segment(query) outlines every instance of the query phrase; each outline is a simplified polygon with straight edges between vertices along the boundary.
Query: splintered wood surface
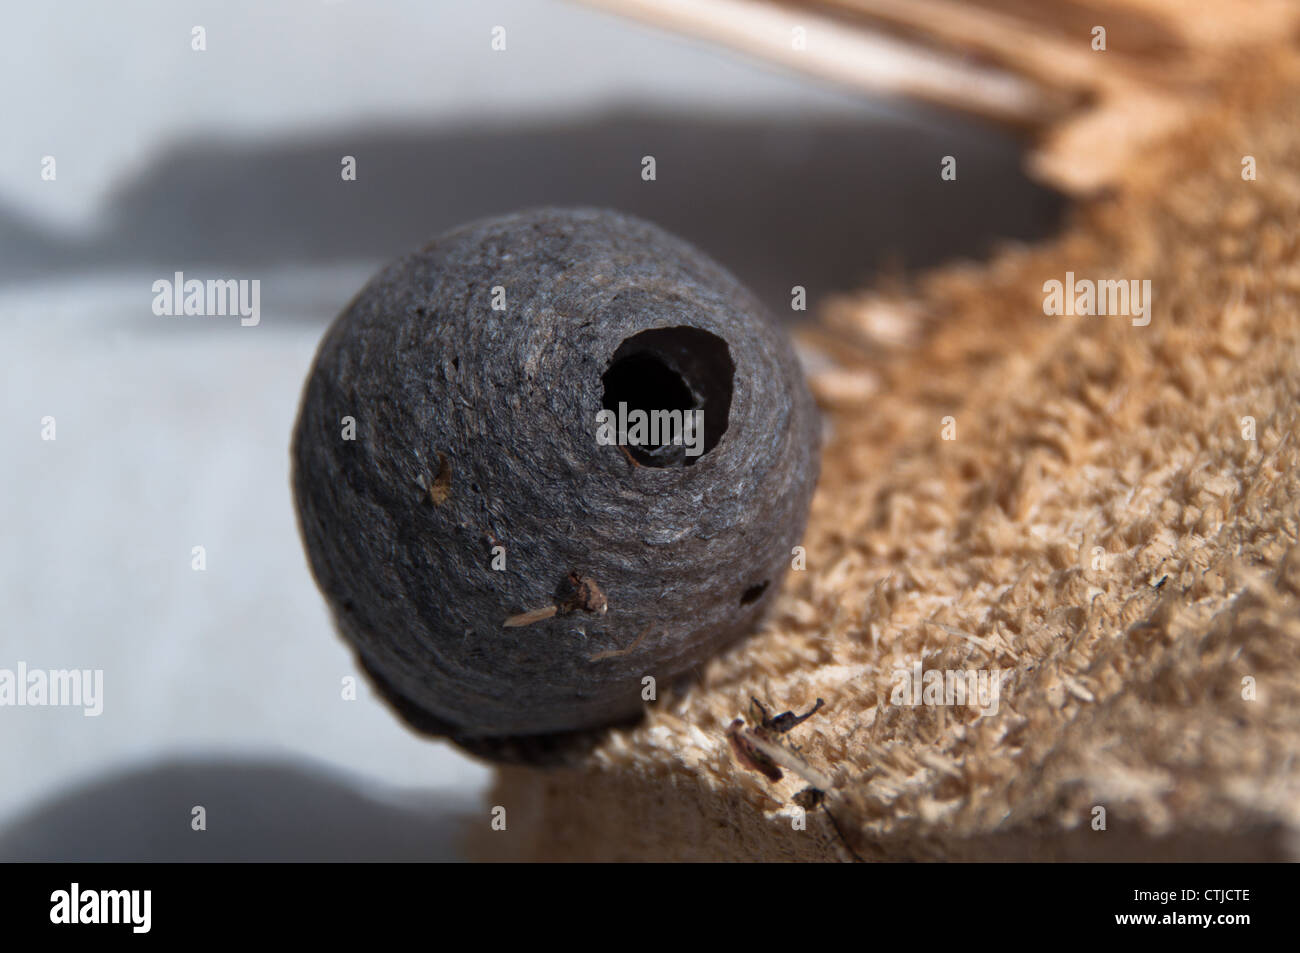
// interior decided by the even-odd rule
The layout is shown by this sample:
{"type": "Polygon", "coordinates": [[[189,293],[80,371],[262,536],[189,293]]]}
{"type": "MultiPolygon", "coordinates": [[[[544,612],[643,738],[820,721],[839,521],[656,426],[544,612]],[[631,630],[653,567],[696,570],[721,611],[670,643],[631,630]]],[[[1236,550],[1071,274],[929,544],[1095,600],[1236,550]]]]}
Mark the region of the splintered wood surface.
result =
{"type": "Polygon", "coordinates": [[[651,23],[702,36],[763,58],[871,93],[915,98],[1024,128],[1036,144],[1026,157],[1030,171],[1041,181],[1078,196],[1121,185],[1132,164],[1141,162],[1146,151],[1213,103],[1237,70],[1250,67],[1250,54],[1292,46],[1300,29],[1300,5],[1288,0],[1072,0],[1044,3],[1037,0],[817,0],[777,3],[754,0],[583,0],[651,23]]]}
{"type": "MultiPolygon", "coordinates": [[[[559,770],[502,769],[489,803],[508,808],[510,829],[478,837],[480,856],[544,859],[772,860],[1065,859],[1294,859],[1300,852],[1300,169],[1300,65],[1290,4],[1081,1],[1040,11],[1035,3],[851,2],[775,6],[715,0],[608,4],[791,60],[789,27],[808,25],[807,68],[887,89],[894,80],[867,63],[825,63],[813,30],[827,25],[958,58],[958,68],[1012,76],[1059,112],[1043,123],[1037,170],[1087,193],[1059,238],[1003,251],[987,263],[945,266],[895,290],[865,290],[827,307],[804,340],[838,362],[811,382],[831,428],[806,540],[806,569],[792,572],[763,629],[704,667],[697,683],[663,690],[640,726],[612,731],[581,763],[559,770]],[[1050,314],[1045,289],[1069,280],[1150,282],[1146,315],[1050,314]],[[910,694],[916,671],[1000,674],[997,702],[910,694]],[[752,697],[770,713],[818,711],[784,733],[765,728],[752,697]],[[1089,50],[1091,21],[1109,25],[1107,53],[1089,50]]],[[[991,88],[954,87],[953,103],[968,108],[991,88]]]]}

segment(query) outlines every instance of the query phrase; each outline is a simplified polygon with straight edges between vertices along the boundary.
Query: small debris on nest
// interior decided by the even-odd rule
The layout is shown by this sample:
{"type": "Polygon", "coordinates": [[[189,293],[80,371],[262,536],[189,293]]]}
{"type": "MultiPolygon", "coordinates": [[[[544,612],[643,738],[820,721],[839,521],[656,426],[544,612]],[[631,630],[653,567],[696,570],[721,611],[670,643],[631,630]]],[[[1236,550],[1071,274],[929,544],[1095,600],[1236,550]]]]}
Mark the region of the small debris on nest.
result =
{"type": "Polygon", "coordinates": [[[620,657],[629,654],[638,647],[650,632],[651,627],[647,626],[630,645],[624,648],[607,650],[593,654],[589,657],[589,661],[597,661],[610,658],[620,657]]]}
{"type": "Polygon", "coordinates": [[[566,577],[557,591],[556,605],[561,616],[579,610],[604,615],[608,607],[607,598],[595,581],[572,570],[566,577]]]}
{"type": "Polygon", "coordinates": [[[603,615],[607,612],[608,604],[606,597],[595,580],[571,570],[557,589],[553,604],[511,616],[504,621],[504,627],[521,627],[559,615],[568,615],[578,610],[603,615]]]}
{"type": "Polygon", "coordinates": [[[438,472],[429,487],[429,495],[432,502],[436,505],[441,505],[449,498],[451,490],[451,467],[447,457],[442,453],[438,452],[439,466],[438,472]]]}
{"type": "Polygon", "coordinates": [[[436,474],[431,481],[424,472],[417,475],[416,481],[417,485],[428,494],[428,498],[434,505],[439,506],[446,502],[450,496],[451,488],[451,466],[445,454],[438,452],[439,468],[436,474]]]}

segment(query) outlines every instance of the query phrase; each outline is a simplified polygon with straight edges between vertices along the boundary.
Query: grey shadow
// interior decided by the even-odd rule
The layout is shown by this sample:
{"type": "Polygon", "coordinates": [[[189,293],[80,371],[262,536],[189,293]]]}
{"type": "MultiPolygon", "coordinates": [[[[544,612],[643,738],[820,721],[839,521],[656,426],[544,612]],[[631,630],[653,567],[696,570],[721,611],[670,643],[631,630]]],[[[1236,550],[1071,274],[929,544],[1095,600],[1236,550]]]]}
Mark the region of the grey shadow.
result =
{"type": "Polygon", "coordinates": [[[375,861],[462,861],[462,836],[470,815],[485,816],[476,797],[451,791],[410,792],[389,798],[373,796],[354,780],[313,764],[237,758],[169,761],[105,777],[53,796],[0,829],[0,862],[375,861]],[[190,824],[196,804],[206,809],[206,831],[194,831],[190,824]]]}
{"type": "Polygon", "coordinates": [[[0,282],[54,276],[96,268],[140,268],[162,275],[203,268],[250,276],[282,265],[390,260],[464,220],[539,205],[590,205],[612,207],[650,219],[698,245],[731,269],[779,313],[789,313],[789,288],[798,283],[808,290],[811,311],[821,294],[858,287],[886,264],[918,269],[956,258],[983,258],[998,241],[1039,239],[1058,230],[1065,205],[1060,196],[1027,180],[1021,169],[1021,144],[1002,132],[955,117],[921,114],[923,120],[773,116],[769,119],[617,112],[583,121],[506,128],[354,129],[305,138],[246,142],[192,140],[176,144],[115,193],[95,233],[60,235],[0,210],[0,282]],[[347,154],[357,158],[357,181],[342,181],[340,160],[347,154]],[[946,154],[957,159],[957,180],[942,181],[939,165],[946,154]],[[656,157],[656,181],[641,179],[644,155],[656,157]]]}

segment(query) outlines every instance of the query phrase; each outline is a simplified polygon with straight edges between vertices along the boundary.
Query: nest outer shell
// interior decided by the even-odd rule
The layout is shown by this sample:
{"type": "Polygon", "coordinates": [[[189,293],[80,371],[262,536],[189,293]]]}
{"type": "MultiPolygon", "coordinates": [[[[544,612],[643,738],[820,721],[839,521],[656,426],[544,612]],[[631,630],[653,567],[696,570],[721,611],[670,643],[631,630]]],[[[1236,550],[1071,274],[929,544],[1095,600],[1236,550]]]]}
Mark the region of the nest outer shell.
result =
{"type": "Polygon", "coordinates": [[[459,227],[381,271],[357,296],[324,335],[305,388],[292,445],[293,485],[310,566],[341,631],[381,694],[419,731],[452,737],[477,753],[527,759],[524,748],[552,749],[544,736],[582,732],[639,715],[645,675],[664,686],[751,629],[777,592],[804,527],[818,468],[819,419],[790,342],[745,287],[699,251],[646,222],[610,211],[538,209],[459,227]],[[602,408],[603,376],[620,345],[641,331],[678,327],[701,329],[724,340],[734,371],[725,431],[717,445],[686,467],[636,467],[619,447],[597,444],[595,414],[602,408]],[[551,603],[559,583],[573,570],[596,581],[609,601],[606,614],[571,612],[518,628],[503,628],[506,617],[551,603]],[[506,570],[492,569],[493,546],[505,547],[506,570]],[[505,288],[506,310],[492,310],[493,288],[505,288]],[[344,417],[355,419],[355,440],[343,439],[344,417]]]}

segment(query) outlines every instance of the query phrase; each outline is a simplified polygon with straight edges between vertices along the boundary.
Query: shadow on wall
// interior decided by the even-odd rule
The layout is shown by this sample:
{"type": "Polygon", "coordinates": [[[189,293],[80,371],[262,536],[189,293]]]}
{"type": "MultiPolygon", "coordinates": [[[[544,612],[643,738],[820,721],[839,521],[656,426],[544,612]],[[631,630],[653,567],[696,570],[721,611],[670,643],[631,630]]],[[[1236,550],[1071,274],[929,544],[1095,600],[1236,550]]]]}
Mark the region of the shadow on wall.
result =
{"type": "Polygon", "coordinates": [[[166,153],[115,195],[96,234],[74,238],[52,234],[0,211],[0,282],[57,275],[93,267],[132,267],[159,273],[226,266],[248,273],[285,264],[389,260],[462,221],[532,206],[585,204],[617,208],[650,219],[698,245],[747,282],[778,313],[788,313],[790,286],[806,286],[812,309],[819,294],[859,287],[885,262],[915,269],[958,257],[982,257],[1001,239],[1035,240],[1056,231],[1065,205],[1061,197],[1023,177],[1019,144],[996,131],[945,115],[920,123],[874,117],[867,119],[674,117],[620,112],[590,121],[512,129],[413,131],[351,130],[298,141],[187,142],[166,153]],[[945,154],[957,157],[957,180],[942,181],[939,167],[945,154]],[[356,157],[357,181],[342,181],[342,157],[356,157]],[[642,157],[655,156],[656,180],[643,181],[642,157]]]}
{"type": "Polygon", "coordinates": [[[448,861],[461,859],[463,833],[472,818],[487,824],[487,814],[477,797],[443,791],[403,792],[400,799],[380,800],[363,793],[354,781],[314,765],[232,758],[167,762],[105,778],[47,800],[0,831],[0,862],[199,861],[448,861]],[[194,806],[205,807],[207,829],[196,833],[190,825],[194,806]]]}

